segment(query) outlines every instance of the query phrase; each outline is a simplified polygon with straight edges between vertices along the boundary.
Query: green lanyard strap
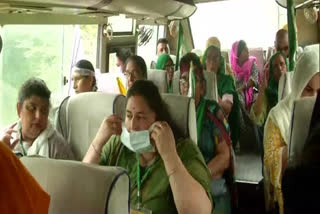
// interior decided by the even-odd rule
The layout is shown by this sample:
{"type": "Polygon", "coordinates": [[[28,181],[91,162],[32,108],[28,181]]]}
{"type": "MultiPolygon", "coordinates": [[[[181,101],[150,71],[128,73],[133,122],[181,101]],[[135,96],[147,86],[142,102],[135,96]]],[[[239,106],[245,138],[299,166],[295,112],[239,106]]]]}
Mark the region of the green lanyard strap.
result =
{"type": "Polygon", "coordinates": [[[150,173],[153,168],[154,168],[155,164],[154,162],[153,166],[148,168],[141,179],[139,178],[141,177],[140,172],[140,162],[139,153],[136,153],[137,165],[137,171],[136,175],[137,185],[137,194],[138,202],[137,207],[139,210],[142,203],[141,190],[141,185],[150,173]]]}
{"type": "Polygon", "coordinates": [[[202,130],[203,124],[204,115],[206,104],[206,100],[203,98],[201,98],[199,105],[198,105],[196,114],[197,120],[197,134],[198,142],[200,142],[202,130]]]}

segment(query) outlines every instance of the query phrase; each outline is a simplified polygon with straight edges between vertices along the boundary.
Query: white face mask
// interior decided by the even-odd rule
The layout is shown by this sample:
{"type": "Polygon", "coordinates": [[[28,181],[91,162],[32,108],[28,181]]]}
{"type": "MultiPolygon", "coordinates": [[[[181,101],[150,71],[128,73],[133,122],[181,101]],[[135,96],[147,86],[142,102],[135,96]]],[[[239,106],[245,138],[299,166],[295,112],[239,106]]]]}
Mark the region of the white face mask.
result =
{"type": "Polygon", "coordinates": [[[122,143],[129,149],[134,152],[142,153],[145,152],[155,152],[155,148],[154,147],[150,142],[150,134],[152,131],[154,127],[154,123],[149,129],[150,130],[138,131],[133,131],[129,133],[123,124],[122,131],[122,133],[120,138],[122,143]]]}

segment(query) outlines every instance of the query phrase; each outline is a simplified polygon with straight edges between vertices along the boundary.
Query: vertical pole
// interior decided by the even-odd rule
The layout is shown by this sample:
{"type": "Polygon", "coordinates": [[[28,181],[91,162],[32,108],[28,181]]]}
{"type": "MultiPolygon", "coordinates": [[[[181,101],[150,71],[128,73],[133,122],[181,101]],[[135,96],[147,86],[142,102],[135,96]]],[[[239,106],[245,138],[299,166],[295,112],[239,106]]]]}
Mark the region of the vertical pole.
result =
{"type": "Polygon", "coordinates": [[[295,63],[295,55],[297,48],[297,41],[296,26],[295,13],[295,9],[294,5],[293,0],[287,0],[287,11],[288,27],[289,45],[289,71],[294,71],[295,63]]]}

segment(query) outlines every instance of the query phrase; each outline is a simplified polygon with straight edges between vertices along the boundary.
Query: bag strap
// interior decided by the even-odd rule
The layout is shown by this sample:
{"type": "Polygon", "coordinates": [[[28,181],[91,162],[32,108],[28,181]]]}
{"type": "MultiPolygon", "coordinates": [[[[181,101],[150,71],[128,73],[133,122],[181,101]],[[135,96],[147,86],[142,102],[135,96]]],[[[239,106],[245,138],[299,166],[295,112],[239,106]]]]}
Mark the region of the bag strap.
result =
{"type": "Polygon", "coordinates": [[[207,111],[207,115],[209,118],[210,119],[216,124],[218,128],[221,132],[223,137],[228,145],[231,146],[232,144],[231,138],[230,136],[223,125],[221,123],[218,118],[213,115],[208,109],[207,111]]]}

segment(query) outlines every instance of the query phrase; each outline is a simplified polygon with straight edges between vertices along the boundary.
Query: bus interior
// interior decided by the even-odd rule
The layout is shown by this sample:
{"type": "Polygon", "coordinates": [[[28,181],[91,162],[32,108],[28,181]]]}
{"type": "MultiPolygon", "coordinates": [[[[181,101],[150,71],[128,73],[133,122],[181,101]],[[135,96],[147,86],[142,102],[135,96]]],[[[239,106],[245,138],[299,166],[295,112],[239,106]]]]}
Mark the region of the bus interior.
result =
{"type": "MultiPolygon", "coordinates": [[[[204,51],[206,40],[212,36],[219,37],[221,44],[221,51],[228,63],[232,44],[236,40],[243,39],[247,42],[250,55],[256,57],[258,70],[262,71],[271,54],[276,32],[288,24],[288,2],[292,2],[295,13],[294,18],[296,30],[297,44],[301,47],[320,43],[320,14],[319,10],[320,0],[258,0],[134,0],[88,0],[82,1],[60,0],[0,0],[0,34],[3,42],[0,60],[0,130],[17,120],[15,107],[19,88],[26,79],[36,76],[44,80],[52,92],[50,118],[53,122],[62,101],[68,96],[77,96],[73,89],[72,68],[79,59],[88,59],[95,66],[98,91],[111,94],[119,94],[117,78],[120,71],[117,65],[116,55],[118,50],[124,48],[144,58],[149,70],[151,62],[155,59],[158,38],[166,38],[169,42],[170,54],[178,71],[180,58],[190,51],[202,55],[204,51]]],[[[265,213],[263,182],[263,161],[255,128],[249,118],[244,117],[245,128],[240,131],[239,150],[235,149],[236,158],[235,179],[238,190],[238,209],[233,213],[265,213]]],[[[103,95],[91,101],[89,97],[78,103],[69,102],[71,108],[77,109],[87,105],[86,102],[95,102],[99,105],[111,105],[110,109],[123,105],[125,101],[112,96],[102,102],[103,95]]],[[[157,82],[160,92],[168,93],[167,87],[160,88],[163,81],[160,73],[153,76],[148,74],[153,81],[157,82]]],[[[40,164],[27,160],[26,164],[31,171],[36,167],[41,168],[40,164]]],[[[189,132],[195,132],[196,126],[189,126],[189,132]]],[[[95,119],[102,121],[100,112],[95,119]]],[[[96,132],[98,127],[94,126],[90,132],[96,132]]],[[[85,177],[90,175],[86,172],[81,172],[85,177]]],[[[104,115],[115,113],[106,111],[104,115]]],[[[74,123],[81,123],[75,119],[74,123]]],[[[93,116],[96,112],[90,112],[93,116]]]]}

